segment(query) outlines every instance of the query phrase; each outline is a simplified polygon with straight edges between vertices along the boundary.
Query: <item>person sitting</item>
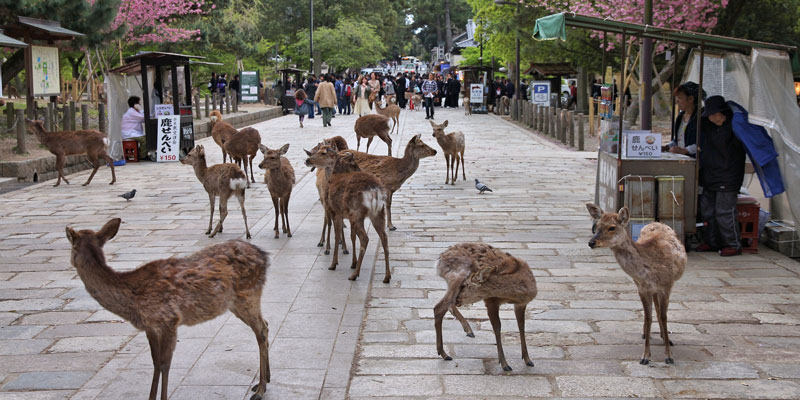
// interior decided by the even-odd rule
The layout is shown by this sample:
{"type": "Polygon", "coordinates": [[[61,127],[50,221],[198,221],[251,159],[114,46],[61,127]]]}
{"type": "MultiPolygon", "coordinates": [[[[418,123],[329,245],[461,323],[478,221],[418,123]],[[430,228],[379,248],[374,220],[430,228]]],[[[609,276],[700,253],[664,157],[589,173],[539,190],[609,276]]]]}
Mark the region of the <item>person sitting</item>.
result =
{"type": "Polygon", "coordinates": [[[745,166],[745,147],[733,132],[732,111],[722,96],[710,96],[706,102],[702,117],[709,121],[701,127],[699,160],[700,164],[699,183],[702,188],[699,203],[700,216],[704,224],[703,233],[704,243],[698,247],[697,251],[718,251],[722,257],[741,255],[741,244],[736,209],[738,193],[743,182],[745,166]]]}
{"type": "Polygon", "coordinates": [[[695,157],[697,149],[696,139],[697,137],[697,118],[698,112],[699,86],[695,83],[690,81],[683,84],[676,88],[674,92],[675,101],[677,106],[680,111],[674,123],[674,130],[670,143],[666,145],[664,150],[673,153],[695,157]]]}
{"type": "Polygon", "coordinates": [[[129,108],[123,116],[121,122],[121,135],[123,140],[133,140],[137,142],[139,159],[146,159],[146,141],[143,129],[144,115],[141,110],[140,99],[138,96],[131,96],[128,100],[129,108]]]}

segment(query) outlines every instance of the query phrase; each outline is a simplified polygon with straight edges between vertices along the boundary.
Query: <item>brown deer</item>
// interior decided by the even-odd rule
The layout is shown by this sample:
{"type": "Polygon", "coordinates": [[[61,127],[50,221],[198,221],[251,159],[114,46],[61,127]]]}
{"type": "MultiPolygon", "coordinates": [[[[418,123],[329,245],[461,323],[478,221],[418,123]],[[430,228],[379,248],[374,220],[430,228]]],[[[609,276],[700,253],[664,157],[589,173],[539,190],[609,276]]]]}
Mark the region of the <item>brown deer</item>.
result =
{"type": "Polygon", "coordinates": [[[390,118],[377,114],[370,114],[358,118],[354,127],[357,139],[357,151],[360,147],[360,142],[361,138],[367,138],[366,152],[368,152],[369,147],[374,137],[377,136],[387,144],[388,151],[388,155],[391,156],[391,150],[392,140],[389,135],[390,129],[389,124],[390,118]]]}
{"type": "Polygon", "coordinates": [[[618,213],[605,213],[596,205],[589,203],[585,205],[595,222],[593,229],[594,235],[589,242],[590,248],[607,247],[611,249],[619,265],[633,280],[636,285],[644,310],[643,338],[645,342],[645,349],[640,364],[645,365],[650,361],[650,336],[652,320],[652,309],[654,305],[662,339],[665,344],[666,364],[674,364],[670,347],[674,344],[669,340],[667,322],[667,313],[672,286],[683,274],[687,261],[685,249],[673,230],[669,226],[659,223],[650,223],[643,228],[635,243],[629,235],[627,229],[629,214],[627,207],[620,209],[618,213]]]}
{"type": "MultiPolygon", "coordinates": [[[[375,230],[380,238],[385,258],[385,274],[384,283],[389,283],[391,278],[389,264],[388,239],[385,229],[385,210],[386,190],[378,179],[371,174],[363,172],[347,172],[343,173],[330,173],[327,189],[325,206],[334,223],[334,230],[335,238],[334,249],[338,249],[340,242],[343,242],[343,219],[347,218],[351,225],[351,238],[353,250],[353,260],[351,266],[354,271],[348,279],[355,280],[359,276],[362,263],[369,241],[364,225],[364,218],[369,217],[375,230]],[[358,258],[355,253],[356,245],[356,236],[358,236],[360,247],[358,258]]],[[[313,154],[306,150],[309,157],[306,161],[306,165],[332,171],[337,163],[350,163],[352,169],[357,167],[353,153],[349,151],[338,153],[329,146],[325,146],[313,154]]],[[[334,251],[333,258],[329,269],[334,271],[338,263],[338,251],[334,251]]]]}
{"type": "Polygon", "coordinates": [[[277,150],[272,150],[263,145],[258,145],[263,155],[263,159],[258,167],[265,170],[264,180],[270,193],[275,211],[275,223],[274,230],[276,239],[280,237],[279,233],[278,224],[280,218],[283,231],[288,237],[292,237],[288,215],[288,205],[295,180],[295,173],[291,164],[287,158],[283,157],[288,151],[289,144],[286,144],[277,150]]]}
{"type": "Polygon", "coordinates": [[[460,163],[461,167],[463,180],[466,180],[464,166],[465,136],[461,131],[455,131],[445,135],[444,128],[448,126],[448,121],[446,120],[441,124],[436,124],[432,121],[429,121],[433,129],[433,134],[443,151],[446,162],[446,180],[445,185],[449,182],[454,185],[457,178],[457,173],[460,163]]]}
{"type": "Polygon", "coordinates": [[[525,313],[527,304],[537,296],[536,281],[527,263],[509,254],[484,243],[463,243],[452,246],[440,255],[437,267],[438,274],[446,280],[448,288],[443,298],[434,308],[437,353],[445,360],[453,360],[444,350],[442,335],[442,320],[448,310],[456,317],[469,337],[475,337],[468,323],[456,308],[483,300],[495,335],[499,361],[504,371],[513,370],[506,362],[502,345],[499,307],[503,304],[513,304],[520,336],[522,358],[529,367],[535,366],[528,354],[525,335],[525,313]]]}
{"type": "Polygon", "coordinates": [[[58,179],[54,187],[59,186],[62,179],[68,184],[70,183],[64,175],[63,168],[68,155],[86,154],[88,159],[93,164],[93,169],[88,179],[82,186],[89,185],[101,164],[100,159],[104,160],[111,167],[112,179],[109,184],[114,184],[116,181],[114,165],[114,161],[108,154],[108,139],[105,134],[97,130],[87,130],[52,132],[47,132],[42,121],[26,119],[27,129],[35,135],[41,144],[56,156],[56,166],[58,173],[58,179]]]}
{"type": "MultiPolygon", "coordinates": [[[[325,207],[327,185],[330,174],[334,172],[351,172],[360,171],[357,167],[350,169],[350,164],[341,163],[333,167],[334,171],[330,171],[323,169],[317,170],[316,180],[316,184],[321,204],[325,207]],[[342,166],[337,168],[340,164],[342,166]]],[[[311,149],[310,153],[316,153],[322,146],[329,146],[338,151],[348,150],[348,146],[346,140],[340,136],[336,136],[324,140],[311,149]]],[[[325,246],[325,255],[330,254],[330,230],[332,226],[332,221],[330,217],[326,212],[324,217],[322,233],[317,247],[321,247],[325,246]],[[327,232],[327,240],[326,237],[326,230],[327,232]]],[[[349,254],[346,245],[346,241],[342,241],[342,248],[343,254],[349,254]]],[[[311,170],[314,171],[315,167],[312,166],[311,170]]]]}
{"type": "Polygon", "coordinates": [[[19,99],[20,97],[17,89],[15,86],[7,84],[4,88],[3,91],[7,96],[10,99],[16,98],[19,99]]]}
{"type": "Polygon", "coordinates": [[[416,111],[420,111],[422,108],[422,96],[418,94],[414,94],[411,99],[413,103],[415,112],[416,111]]]}
{"type": "Polygon", "coordinates": [[[270,377],[268,349],[268,326],[261,313],[261,297],[269,264],[268,254],[254,245],[238,240],[213,245],[184,258],[171,258],[152,261],[131,271],[116,272],[107,264],[102,247],[117,234],[122,220],[116,218],[107,222],[99,231],[85,230],[76,231],[66,226],[66,235],[71,244],[71,264],[75,267],[89,294],[104,308],[131,323],[136,329],[145,331],[150,346],[154,369],[149,398],[155,400],[158,392],[159,377],[162,381],[161,400],[168,398],[168,378],[179,325],[195,325],[218,317],[228,309],[254,331],[258,345],[260,362],[259,383],[252,389],[255,393],[250,400],[260,400],[264,396],[270,377]]]}
{"type": "Polygon", "coordinates": [[[389,103],[387,98],[387,106],[382,108],[380,103],[376,103],[376,112],[381,115],[391,118],[393,124],[389,134],[393,133],[396,127],[399,133],[398,123],[399,125],[399,116],[401,111],[400,107],[394,104],[389,103]]]}
{"type": "Polygon", "coordinates": [[[210,203],[210,216],[208,229],[205,233],[211,238],[223,230],[223,223],[227,215],[227,202],[232,194],[236,196],[240,206],[246,230],[246,239],[251,238],[247,221],[245,206],[245,189],[247,185],[247,177],[236,164],[228,163],[219,164],[207,167],[203,145],[198,145],[191,150],[187,156],[179,161],[183,164],[193,166],[196,175],[208,194],[210,203]],[[220,202],[219,206],[220,218],[212,233],[212,227],[215,199],[216,195],[220,197],[220,202]]]}
{"type": "Polygon", "coordinates": [[[257,155],[261,139],[260,133],[254,128],[248,127],[243,129],[229,139],[224,144],[224,149],[228,154],[240,167],[243,165],[245,176],[248,174],[248,163],[249,165],[250,181],[247,182],[247,188],[250,188],[250,182],[255,183],[253,172],[253,160],[257,155]]]}
{"type": "Polygon", "coordinates": [[[436,156],[437,152],[422,141],[419,134],[413,137],[408,143],[405,149],[403,158],[398,158],[383,156],[377,156],[359,152],[354,153],[356,162],[362,171],[370,173],[379,178],[387,190],[388,195],[386,201],[388,228],[393,231],[397,228],[392,224],[391,213],[392,198],[393,193],[399,189],[406,180],[416,172],[421,158],[436,156]]]}
{"type": "Polygon", "coordinates": [[[222,114],[218,110],[214,110],[210,113],[211,135],[215,143],[222,149],[223,163],[227,162],[227,153],[223,145],[234,135],[238,132],[233,126],[223,120],[222,114]]]}

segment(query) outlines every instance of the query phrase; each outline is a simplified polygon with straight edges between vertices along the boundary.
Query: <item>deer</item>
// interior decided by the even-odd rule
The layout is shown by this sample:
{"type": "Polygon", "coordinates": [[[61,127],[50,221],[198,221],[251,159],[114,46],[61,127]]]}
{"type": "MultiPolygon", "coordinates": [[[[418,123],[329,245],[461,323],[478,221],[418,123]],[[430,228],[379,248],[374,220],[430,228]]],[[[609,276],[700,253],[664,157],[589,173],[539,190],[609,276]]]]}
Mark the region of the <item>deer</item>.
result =
{"type": "MultiPolygon", "coordinates": [[[[358,278],[365,253],[369,242],[369,238],[364,227],[364,219],[369,217],[373,227],[378,235],[384,252],[385,268],[385,275],[383,283],[389,283],[391,278],[389,259],[388,239],[385,228],[385,216],[387,192],[380,180],[370,173],[356,172],[330,173],[326,196],[325,209],[333,220],[335,237],[334,249],[338,249],[340,242],[344,241],[342,224],[345,217],[349,220],[351,227],[351,237],[353,252],[353,260],[351,266],[354,270],[348,279],[352,281],[358,278]],[[357,235],[360,245],[358,258],[355,253],[357,235]]],[[[315,153],[305,150],[309,157],[305,162],[307,166],[312,166],[332,172],[336,163],[347,163],[351,164],[350,168],[357,168],[354,154],[349,151],[339,153],[330,146],[324,146],[315,153]]],[[[335,270],[338,263],[338,250],[334,252],[329,270],[335,270]]]]}
{"type": "MultiPolygon", "coordinates": [[[[361,170],[355,165],[352,169],[350,164],[340,163],[341,167],[334,166],[334,171],[322,169],[318,169],[316,173],[316,184],[321,204],[325,207],[327,185],[329,175],[333,172],[353,172],[361,170]]],[[[323,146],[331,146],[334,150],[339,151],[348,150],[348,146],[346,140],[340,136],[335,136],[322,141],[309,151],[314,154],[323,146]]],[[[330,217],[326,212],[324,217],[322,233],[317,246],[321,247],[325,246],[324,255],[330,254],[330,230],[332,226],[332,221],[330,217]],[[327,240],[326,237],[326,230],[327,232],[327,240]]],[[[346,241],[342,241],[342,248],[343,254],[349,254],[346,245],[346,241]]],[[[316,168],[312,166],[312,173],[316,168]]]]}
{"type": "Polygon", "coordinates": [[[413,103],[414,107],[414,111],[418,111],[422,109],[422,96],[418,94],[413,94],[412,99],[411,99],[413,103]]]}
{"type": "Polygon", "coordinates": [[[400,107],[394,104],[392,104],[387,100],[386,107],[381,107],[381,103],[376,103],[376,112],[381,115],[391,118],[393,124],[391,130],[388,134],[392,134],[397,127],[399,134],[399,126],[398,128],[399,120],[399,115],[401,111],[400,107]]]}
{"type": "Polygon", "coordinates": [[[104,133],[97,130],[86,130],[51,132],[46,131],[43,122],[38,120],[31,120],[26,118],[27,130],[33,133],[41,144],[56,156],[56,166],[58,173],[58,179],[54,187],[60,186],[62,178],[66,184],[70,183],[64,175],[63,168],[66,160],[66,156],[71,155],[85,154],[94,167],[87,181],[81,186],[87,186],[92,180],[100,166],[100,159],[104,160],[111,167],[112,179],[109,184],[113,185],[116,181],[114,161],[108,154],[108,139],[104,133]]]}
{"type": "Polygon", "coordinates": [[[446,184],[450,183],[454,186],[457,179],[457,174],[460,163],[461,166],[463,180],[466,180],[464,167],[465,135],[460,131],[455,131],[445,135],[444,128],[448,126],[448,119],[441,124],[436,124],[432,121],[429,121],[433,130],[433,135],[442,149],[446,162],[446,184]]]}
{"type": "Polygon", "coordinates": [[[484,243],[462,243],[450,247],[440,255],[437,265],[437,272],[447,283],[447,290],[444,296],[434,307],[434,318],[437,352],[445,361],[453,360],[444,350],[442,335],[442,320],[448,309],[461,324],[468,337],[475,337],[468,323],[457,308],[483,300],[494,332],[499,361],[504,371],[512,371],[505,358],[502,343],[499,310],[501,304],[513,304],[520,336],[522,358],[528,367],[535,366],[528,354],[525,335],[525,316],[527,304],[537,296],[537,287],[535,278],[528,264],[524,261],[484,243]]]}
{"type": "Polygon", "coordinates": [[[226,141],[223,146],[225,151],[239,166],[243,165],[245,176],[248,174],[248,163],[249,167],[250,179],[247,183],[247,188],[250,188],[250,182],[255,183],[253,172],[253,160],[257,155],[261,139],[260,133],[254,128],[248,127],[243,129],[226,141]]]}
{"type": "Polygon", "coordinates": [[[20,97],[17,89],[15,86],[7,84],[4,88],[2,92],[6,93],[8,98],[11,99],[15,98],[19,99],[20,97]]]}
{"type": "Polygon", "coordinates": [[[415,173],[419,166],[420,159],[434,156],[438,153],[421,140],[421,133],[411,138],[405,148],[403,158],[396,158],[389,156],[377,156],[355,151],[355,160],[362,171],[370,173],[379,178],[387,190],[388,194],[386,201],[387,217],[387,226],[391,231],[395,231],[396,229],[392,222],[391,215],[392,196],[402,185],[405,181],[415,173]]]}
{"type": "Polygon", "coordinates": [[[227,215],[227,202],[231,195],[236,196],[240,206],[246,230],[246,238],[250,240],[251,236],[247,222],[245,206],[245,191],[247,184],[247,177],[236,164],[228,163],[219,164],[207,167],[204,149],[201,144],[193,148],[187,156],[179,161],[183,164],[192,166],[198,179],[208,194],[210,203],[210,216],[208,229],[205,233],[211,238],[223,230],[223,223],[227,215]],[[212,233],[212,227],[215,199],[218,195],[220,199],[219,209],[220,218],[212,233]]]}
{"type": "Polygon", "coordinates": [[[507,96],[502,96],[500,99],[500,111],[501,115],[509,115],[510,113],[510,98],[507,96]]]}
{"type": "Polygon", "coordinates": [[[392,156],[391,148],[392,144],[392,140],[389,134],[390,129],[389,124],[390,118],[377,114],[370,114],[358,118],[354,126],[357,139],[357,150],[360,149],[360,142],[361,138],[367,138],[366,152],[368,152],[369,147],[374,137],[377,136],[387,144],[388,151],[388,155],[392,156]]]}
{"type": "Polygon", "coordinates": [[[263,155],[263,159],[259,165],[260,168],[265,170],[264,180],[267,186],[271,196],[275,213],[274,238],[278,240],[279,236],[278,222],[280,218],[283,231],[288,237],[292,237],[288,215],[288,204],[290,199],[293,186],[296,180],[294,171],[288,159],[282,156],[288,152],[289,144],[286,144],[279,149],[275,150],[271,150],[267,146],[259,144],[259,148],[263,155]]]}
{"type": "Polygon", "coordinates": [[[214,110],[210,113],[211,135],[215,143],[222,149],[223,163],[227,162],[227,157],[228,155],[223,145],[233,136],[238,132],[233,126],[223,120],[222,114],[218,110],[214,110]]]}
{"type": "Polygon", "coordinates": [[[650,336],[652,321],[652,310],[654,305],[661,336],[665,344],[666,364],[674,364],[670,349],[674,344],[670,341],[667,324],[667,313],[671,291],[675,282],[681,278],[687,262],[686,251],[675,233],[669,226],[656,222],[648,224],[642,229],[637,241],[633,241],[627,230],[629,211],[625,206],[616,213],[605,213],[598,206],[587,202],[586,207],[594,221],[593,230],[594,235],[588,243],[590,248],[605,247],[610,248],[620,266],[633,280],[637,288],[644,310],[643,338],[645,342],[645,349],[639,364],[646,365],[650,362],[650,336]]]}
{"type": "Polygon", "coordinates": [[[209,246],[187,257],[162,259],[149,262],[131,271],[117,272],[107,264],[103,251],[103,245],[117,235],[122,219],[114,218],[105,223],[99,231],[85,230],[76,231],[67,226],[66,235],[71,245],[71,264],[76,270],[88,293],[105,309],[129,322],[137,329],[145,332],[149,342],[154,369],[149,398],[155,400],[161,378],[161,400],[168,399],[168,379],[173,354],[176,346],[178,325],[192,326],[216,318],[228,310],[253,330],[259,347],[259,383],[253,387],[254,393],[249,400],[261,400],[265,395],[266,385],[270,380],[268,345],[268,325],[261,314],[261,297],[269,264],[269,255],[256,246],[240,240],[234,240],[209,246]]]}

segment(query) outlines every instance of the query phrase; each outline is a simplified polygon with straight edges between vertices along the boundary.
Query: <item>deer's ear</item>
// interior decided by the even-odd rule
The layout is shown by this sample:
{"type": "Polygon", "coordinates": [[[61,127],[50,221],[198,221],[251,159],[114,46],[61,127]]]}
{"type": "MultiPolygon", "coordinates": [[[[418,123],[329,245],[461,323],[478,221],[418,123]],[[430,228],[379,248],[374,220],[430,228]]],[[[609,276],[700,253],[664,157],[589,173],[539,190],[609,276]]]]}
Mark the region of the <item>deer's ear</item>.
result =
{"type": "Polygon", "coordinates": [[[432,121],[429,120],[430,125],[435,129],[436,128],[436,124],[432,121]]]}
{"type": "Polygon", "coordinates": [[[259,144],[259,150],[264,154],[266,153],[268,149],[265,145],[261,144],[259,144]]]}
{"type": "Polygon", "coordinates": [[[421,139],[421,134],[418,134],[413,137],[413,142],[416,143],[420,143],[421,139]]]}
{"type": "Polygon", "coordinates": [[[67,238],[71,244],[74,244],[74,242],[77,238],[77,232],[67,226],[65,229],[67,238]]]}
{"type": "Polygon", "coordinates": [[[627,223],[629,219],[629,212],[627,208],[628,207],[624,207],[619,210],[619,211],[617,219],[617,222],[623,225],[627,225],[627,223]]]}
{"type": "Polygon", "coordinates": [[[286,143],[288,144],[283,145],[280,149],[281,154],[284,155],[287,153],[289,148],[290,144],[286,143]]]}
{"type": "Polygon", "coordinates": [[[599,207],[592,203],[586,203],[586,207],[588,211],[592,218],[596,220],[600,219],[603,215],[603,211],[599,207]]]}
{"type": "Polygon", "coordinates": [[[445,120],[442,125],[442,127],[446,127],[448,126],[448,122],[450,121],[446,120],[445,120]]]}
{"type": "Polygon", "coordinates": [[[101,246],[107,241],[114,237],[118,232],[121,222],[121,218],[115,218],[110,220],[98,231],[97,236],[100,241],[101,246]]]}
{"type": "Polygon", "coordinates": [[[305,153],[309,156],[313,155],[312,154],[310,151],[303,149],[305,153]]]}

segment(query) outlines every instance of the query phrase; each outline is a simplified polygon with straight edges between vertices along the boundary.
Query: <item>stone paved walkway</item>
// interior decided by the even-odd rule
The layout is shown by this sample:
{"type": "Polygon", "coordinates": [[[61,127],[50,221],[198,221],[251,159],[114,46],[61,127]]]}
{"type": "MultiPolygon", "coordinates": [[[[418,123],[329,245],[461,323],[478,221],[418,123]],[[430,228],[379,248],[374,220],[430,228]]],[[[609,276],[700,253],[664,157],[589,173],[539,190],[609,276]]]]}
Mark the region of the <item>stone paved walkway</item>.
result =
{"type": "MultiPolygon", "coordinates": [[[[270,148],[291,142],[289,155],[299,179],[289,208],[294,238],[272,239],[273,211],[260,170],[246,203],[254,243],[272,252],[273,259],[261,305],[270,326],[272,382],[268,387],[268,399],[418,398],[456,399],[541,397],[800,398],[800,278],[800,264],[771,251],[724,260],[713,254],[691,254],[688,269],[676,286],[669,312],[676,365],[665,367],[659,339],[654,340],[652,365],[641,367],[641,306],[634,287],[607,251],[588,249],[589,223],[583,203],[592,199],[594,179],[593,154],[563,151],[492,115],[463,116],[462,111],[437,110],[437,121],[450,120],[449,130],[462,129],[467,137],[467,181],[445,186],[443,156],[422,160],[419,171],[395,194],[393,219],[399,230],[389,234],[393,282],[383,285],[382,266],[374,271],[378,239],[374,233],[359,281],[348,282],[349,269],[326,270],[330,260],[316,247],[322,215],[312,174],[303,164],[303,152],[324,137],[340,134],[354,145],[353,116],[333,119],[333,128],[323,129],[319,118],[299,130],[294,115],[254,125],[270,148]],[[505,350],[513,372],[504,373],[497,362],[494,339],[482,305],[462,308],[477,336],[468,339],[448,314],[443,338],[454,361],[442,361],[435,352],[432,309],[444,293],[445,284],[435,273],[435,258],[451,243],[484,240],[528,261],[538,281],[539,295],[527,309],[528,346],[536,367],[525,367],[519,356],[519,339],[510,306],[501,308],[505,350]],[[478,177],[496,191],[478,196],[470,179],[478,177]]],[[[96,399],[145,398],[152,371],[146,337],[104,310],[88,296],[70,263],[64,226],[98,229],[109,218],[120,215],[124,222],[119,235],[105,246],[110,265],[122,271],[156,258],[187,254],[212,243],[243,236],[244,229],[237,205],[231,202],[224,234],[211,240],[203,235],[208,216],[207,197],[188,165],[141,163],[118,168],[118,185],[108,187],[109,171],[102,168],[89,188],[74,184],[53,189],[48,182],[0,196],[0,399],[96,399]],[[138,196],[128,204],[114,195],[136,188],[138,196]]],[[[171,399],[244,399],[256,375],[258,355],[251,330],[229,313],[208,323],[181,328],[170,380],[171,399]]],[[[404,112],[392,152],[400,150],[415,132],[438,150],[422,112],[404,112]]],[[[204,138],[212,162],[222,160],[217,145],[204,138]]],[[[387,147],[380,141],[371,152],[384,155],[387,147]]],[[[78,184],[86,174],[72,176],[78,184]]]]}

